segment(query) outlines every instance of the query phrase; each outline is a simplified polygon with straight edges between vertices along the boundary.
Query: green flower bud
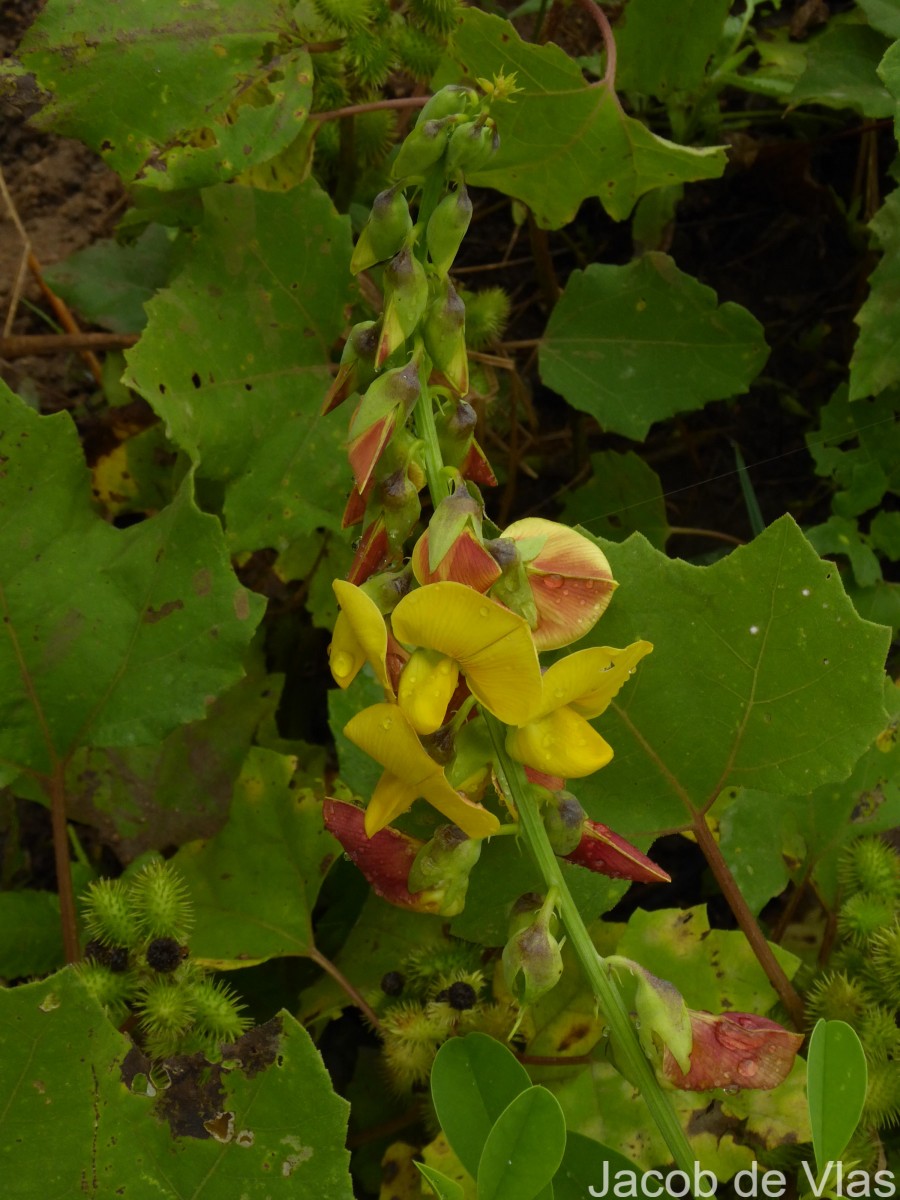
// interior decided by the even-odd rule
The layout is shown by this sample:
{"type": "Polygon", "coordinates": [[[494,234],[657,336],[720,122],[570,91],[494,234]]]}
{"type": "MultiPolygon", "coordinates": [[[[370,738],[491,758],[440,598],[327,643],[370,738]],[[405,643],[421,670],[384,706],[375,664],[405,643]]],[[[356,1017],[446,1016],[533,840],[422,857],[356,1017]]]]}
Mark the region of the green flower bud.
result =
{"type": "Polygon", "coordinates": [[[451,388],[461,396],[466,394],[469,385],[467,352],[465,341],[465,307],[449,279],[435,280],[435,296],[428,308],[422,330],[425,346],[434,366],[444,377],[451,388]]]}
{"type": "Polygon", "coordinates": [[[415,330],[426,310],[429,294],[428,283],[424,268],[407,244],[384,269],[385,294],[386,298],[381,335],[376,360],[380,368],[415,330]]]}
{"type": "Polygon", "coordinates": [[[578,799],[567,790],[550,794],[543,811],[544,826],[555,855],[564,856],[574,851],[581,841],[586,814],[578,799]]]}
{"type": "Polygon", "coordinates": [[[380,322],[366,321],[353,326],[343,348],[339,369],[323,403],[322,414],[326,414],[338,406],[354,392],[364,392],[376,375],[375,360],[380,332],[380,322]]]}
{"type": "Polygon", "coordinates": [[[376,377],[361,400],[351,420],[349,430],[351,440],[397,409],[401,410],[403,421],[409,415],[418,400],[421,390],[418,365],[415,359],[402,367],[391,369],[376,377]]]}
{"type": "Polygon", "coordinates": [[[417,522],[421,513],[421,505],[416,487],[406,478],[402,486],[403,497],[402,502],[395,503],[392,507],[383,509],[383,516],[390,558],[402,554],[404,543],[417,522]]]}
{"type": "Polygon", "coordinates": [[[468,107],[477,102],[477,94],[474,88],[463,85],[447,85],[431,96],[419,114],[416,122],[417,126],[433,120],[437,120],[465,112],[468,107]]]}
{"type": "Polygon", "coordinates": [[[429,219],[426,232],[426,243],[432,263],[440,276],[445,276],[453,262],[471,221],[473,206],[464,185],[461,181],[455,192],[448,193],[439,203],[429,219]]]}
{"type": "Polygon", "coordinates": [[[443,892],[438,913],[444,916],[454,916],[463,911],[470,873],[480,857],[482,842],[477,839],[470,839],[455,825],[446,825],[439,828],[433,837],[418,853],[410,870],[407,886],[409,891],[414,894],[425,890],[443,892]]]}
{"type": "MultiPolygon", "coordinates": [[[[521,928],[510,936],[503,951],[502,962],[507,985],[521,1006],[532,1004],[552,989],[560,979],[563,969],[561,946],[551,932],[551,924],[555,919],[552,898],[548,897],[537,913],[521,928]]],[[[520,913],[514,916],[514,924],[526,915],[520,913]]]]}
{"type": "Polygon", "coordinates": [[[482,123],[466,122],[458,125],[450,137],[447,148],[446,161],[446,173],[462,171],[471,173],[483,168],[499,147],[499,140],[493,120],[489,118],[482,123]]]}
{"type": "Polygon", "coordinates": [[[351,261],[351,270],[354,275],[378,263],[390,259],[399,252],[412,228],[412,220],[404,193],[399,184],[378,194],[373,203],[370,215],[358,239],[351,261]]]}
{"type": "Polygon", "coordinates": [[[451,127],[451,117],[441,120],[427,120],[421,124],[416,125],[403,142],[392,168],[392,178],[402,180],[410,177],[420,177],[441,159],[446,149],[451,127]]]}

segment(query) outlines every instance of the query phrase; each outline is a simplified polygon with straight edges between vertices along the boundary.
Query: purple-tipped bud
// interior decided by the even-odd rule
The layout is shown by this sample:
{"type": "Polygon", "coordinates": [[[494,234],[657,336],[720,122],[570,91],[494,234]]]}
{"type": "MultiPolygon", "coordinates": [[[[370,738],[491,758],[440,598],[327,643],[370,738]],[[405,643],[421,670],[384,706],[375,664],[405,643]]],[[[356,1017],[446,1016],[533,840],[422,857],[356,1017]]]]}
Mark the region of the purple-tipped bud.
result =
{"type": "Polygon", "coordinates": [[[376,195],[370,215],[360,235],[351,260],[351,270],[355,275],[377,263],[390,259],[399,252],[412,228],[412,221],[407,202],[399,184],[376,195]]]}
{"type": "Polygon", "coordinates": [[[463,910],[470,873],[480,857],[482,842],[478,839],[470,839],[457,827],[452,824],[439,827],[433,837],[419,852],[409,873],[409,890],[414,894],[423,891],[439,892],[442,896],[440,914],[446,916],[454,916],[463,910]]]}
{"type": "Polygon", "coordinates": [[[407,244],[384,269],[385,298],[382,331],[377,353],[377,365],[382,366],[390,356],[414,331],[425,313],[429,297],[428,283],[424,268],[407,244]]]}
{"type": "Polygon", "coordinates": [[[515,540],[503,537],[484,542],[486,547],[502,570],[506,570],[521,560],[515,540]]]}
{"type": "Polygon", "coordinates": [[[507,986],[521,1005],[527,1005],[535,1002],[552,989],[562,976],[563,964],[560,945],[551,932],[550,925],[554,917],[553,908],[544,904],[525,926],[510,936],[503,951],[502,962],[507,986]]]}
{"type": "Polygon", "coordinates": [[[434,298],[428,308],[422,330],[426,349],[435,367],[460,396],[464,396],[468,390],[468,360],[465,342],[465,305],[450,282],[445,279],[436,281],[434,298]]]}
{"type": "Polygon", "coordinates": [[[452,117],[446,117],[442,119],[428,119],[415,126],[407,136],[401,146],[392,168],[392,178],[402,180],[411,177],[420,177],[439,161],[445,152],[451,127],[452,117]]]}
{"type": "Polygon", "coordinates": [[[576,849],[581,842],[586,814],[578,799],[569,791],[560,791],[551,794],[543,809],[544,826],[554,853],[561,856],[567,855],[576,849]]]}
{"type": "Polygon", "coordinates": [[[473,206],[464,185],[461,181],[457,190],[446,195],[436,207],[429,220],[426,232],[426,241],[429,255],[436,271],[442,277],[446,275],[455,258],[470,223],[473,206]]]}
{"type": "Polygon", "coordinates": [[[380,332],[380,322],[365,320],[352,328],[343,348],[340,365],[334,381],[326,394],[322,409],[323,415],[333,410],[354,392],[364,392],[375,377],[375,359],[380,332]]]}
{"type": "Polygon", "coordinates": [[[495,126],[491,118],[483,122],[464,122],[456,127],[450,137],[447,148],[446,161],[446,172],[475,172],[483,168],[492,157],[499,145],[495,126]]]}

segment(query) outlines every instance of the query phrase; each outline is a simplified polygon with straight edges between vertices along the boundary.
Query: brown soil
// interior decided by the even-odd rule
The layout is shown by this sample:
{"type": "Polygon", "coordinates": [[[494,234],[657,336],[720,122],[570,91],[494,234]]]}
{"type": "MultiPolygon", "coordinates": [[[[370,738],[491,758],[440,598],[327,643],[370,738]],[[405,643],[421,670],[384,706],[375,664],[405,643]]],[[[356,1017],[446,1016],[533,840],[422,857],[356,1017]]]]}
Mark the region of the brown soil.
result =
{"type": "MultiPolygon", "coordinates": [[[[18,225],[24,230],[33,254],[41,266],[54,263],[101,237],[110,236],[125,200],[121,183],[94,153],[78,142],[36,131],[27,121],[39,108],[24,85],[11,94],[0,94],[0,168],[8,196],[0,196],[0,333],[48,334],[59,326],[32,272],[23,269],[27,252],[18,225]]],[[[94,382],[81,359],[70,352],[51,356],[0,360],[0,377],[21,395],[39,402],[45,410],[67,405],[94,390],[94,382]]],[[[41,8],[40,0],[5,0],[0,13],[0,56],[11,57],[41,8]]]]}

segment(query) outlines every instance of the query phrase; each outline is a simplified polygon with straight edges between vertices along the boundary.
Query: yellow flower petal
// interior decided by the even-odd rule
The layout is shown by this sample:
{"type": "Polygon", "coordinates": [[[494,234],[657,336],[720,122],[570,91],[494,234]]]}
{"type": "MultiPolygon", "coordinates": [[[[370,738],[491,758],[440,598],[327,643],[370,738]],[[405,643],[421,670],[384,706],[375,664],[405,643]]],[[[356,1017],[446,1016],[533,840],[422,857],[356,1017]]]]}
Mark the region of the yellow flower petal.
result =
{"type": "Polygon", "coordinates": [[[428,734],[435,732],[443,724],[449,703],[456,689],[458,680],[458,667],[452,660],[431,650],[416,649],[403,668],[398,687],[398,703],[417,733],[428,734]]]}
{"type": "Polygon", "coordinates": [[[386,769],[389,778],[382,777],[367,811],[366,828],[370,836],[408,808],[415,798],[422,797],[470,837],[479,838],[490,836],[500,826],[495,816],[458,793],[448,782],[443,770],[426,752],[409,722],[397,705],[384,703],[371,706],[354,716],[342,731],[350,740],[386,769]]]}
{"type": "Polygon", "coordinates": [[[374,601],[360,588],[346,581],[334,580],[332,587],[341,608],[336,624],[329,654],[331,671],[336,683],[342,688],[349,686],[366,660],[372,665],[378,680],[385,688],[392,691],[386,669],[387,631],[385,620],[374,601]]]}
{"type": "Polygon", "coordinates": [[[507,724],[522,725],[538,711],[541,702],[542,684],[537,655],[527,622],[501,605],[458,583],[449,581],[432,584],[415,590],[402,599],[392,613],[392,626],[395,636],[406,644],[436,650],[457,662],[465,675],[472,693],[481,704],[507,724]]]}
{"type": "Polygon", "coordinates": [[[398,817],[407,811],[418,797],[417,789],[397,777],[390,772],[384,771],[371,797],[365,812],[365,834],[370,838],[389,825],[398,817]]]}
{"type": "Polygon", "coordinates": [[[621,649],[606,647],[593,647],[573,652],[552,665],[544,674],[544,702],[541,709],[542,716],[569,704],[581,715],[590,718],[598,716],[605,710],[631,675],[639,661],[653,650],[652,644],[642,640],[621,649]]]}
{"type": "Polygon", "coordinates": [[[582,778],[608,764],[613,756],[612,748],[585,719],[569,707],[563,707],[522,727],[509,732],[506,741],[507,751],[517,760],[538,771],[567,778],[582,778]]]}

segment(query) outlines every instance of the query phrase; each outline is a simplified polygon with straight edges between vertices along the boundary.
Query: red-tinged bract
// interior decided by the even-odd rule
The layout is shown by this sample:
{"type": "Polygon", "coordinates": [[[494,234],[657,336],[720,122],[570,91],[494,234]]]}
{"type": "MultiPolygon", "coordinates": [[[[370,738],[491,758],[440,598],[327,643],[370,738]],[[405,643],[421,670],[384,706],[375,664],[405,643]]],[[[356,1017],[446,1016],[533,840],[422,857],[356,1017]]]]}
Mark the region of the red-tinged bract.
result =
{"type": "Polygon", "coordinates": [[[626,840],[601,823],[586,820],[581,840],[575,850],[565,856],[566,860],[612,878],[651,883],[671,883],[671,876],[626,840]]]}

